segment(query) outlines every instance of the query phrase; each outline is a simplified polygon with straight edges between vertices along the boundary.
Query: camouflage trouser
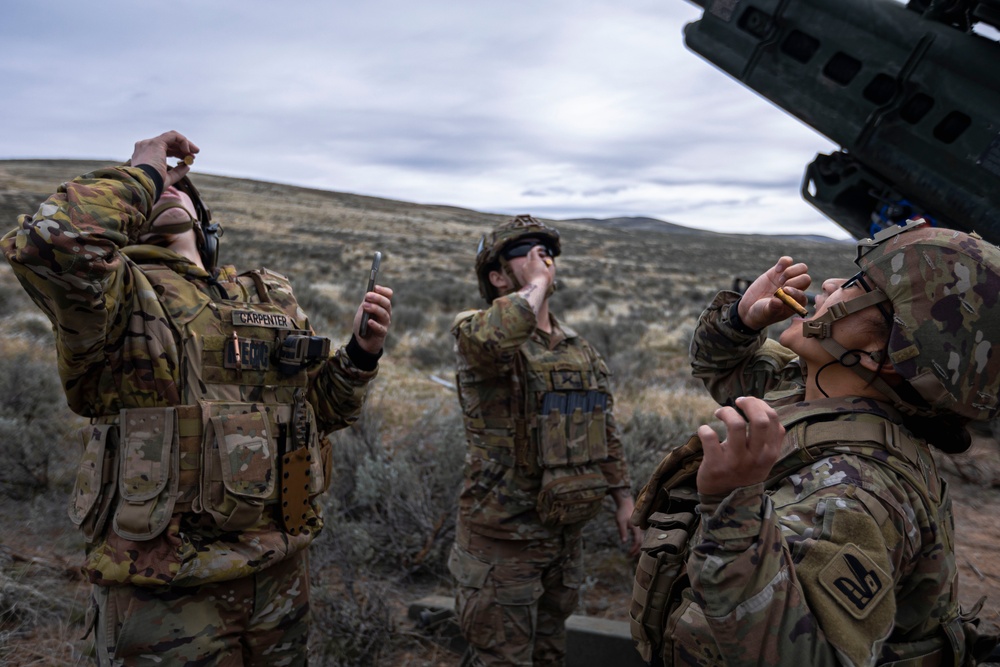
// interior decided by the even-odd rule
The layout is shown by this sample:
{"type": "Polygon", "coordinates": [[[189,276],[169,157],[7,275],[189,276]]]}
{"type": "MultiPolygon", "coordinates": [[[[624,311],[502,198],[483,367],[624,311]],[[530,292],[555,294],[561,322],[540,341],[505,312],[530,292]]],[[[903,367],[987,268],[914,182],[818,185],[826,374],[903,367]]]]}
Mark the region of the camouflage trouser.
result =
{"type": "Polygon", "coordinates": [[[457,582],[456,608],[463,636],[468,641],[475,665],[512,665],[533,666],[564,665],[566,644],[565,620],[576,607],[582,575],[582,543],[579,530],[568,531],[563,537],[547,540],[510,541],[487,538],[460,530],[449,560],[449,567],[457,582]]]}
{"type": "Polygon", "coordinates": [[[155,665],[159,666],[192,664],[221,667],[258,665],[285,666],[306,664],[309,617],[308,565],[307,552],[303,551],[254,575],[234,580],[200,586],[157,589],[130,586],[94,587],[97,618],[94,628],[97,658],[101,666],[155,665]]]}

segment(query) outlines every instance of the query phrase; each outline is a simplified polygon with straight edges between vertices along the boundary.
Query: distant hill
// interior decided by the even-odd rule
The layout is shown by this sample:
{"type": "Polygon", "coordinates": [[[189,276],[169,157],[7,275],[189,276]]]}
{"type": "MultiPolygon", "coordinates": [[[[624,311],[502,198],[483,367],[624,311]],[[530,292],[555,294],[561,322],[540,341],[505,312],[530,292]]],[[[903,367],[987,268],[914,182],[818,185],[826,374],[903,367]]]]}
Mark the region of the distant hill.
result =
{"type": "MultiPolygon", "coordinates": [[[[401,293],[424,285],[414,299],[440,294],[437,300],[443,311],[477,304],[479,298],[472,269],[479,237],[506,216],[443,205],[426,205],[368,196],[196,173],[191,176],[226,232],[221,244],[222,259],[246,267],[263,264],[292,276],[299,282],[308,281],[355,291],[374,249],[383,251],[383,279],[399,284],[401,293]]],[[[730,287],[733,277],[756,277],[784,253],[808,263],[816,279],[854,274],[853,248],[824,237],[794,237],[710,232],[646,217],[621,217],[602,219],[581,218],[553,222],[563,234],[564,255],[560,258],[559,279],[566,293],[577,293],[581,307],[598,292],[604,300],[622,300],[618,313],[636,307],[663,313],[674,312],[679,300],[703,307],[717,289],[730,287]]],[[[114,163],[70,160],[0,160],[0,228],[12,228],[19,213],[30,213],[63,182],[88,171],[114,163]]]]}
{"type": "MultiPolygon", "coordinates": [[[[449,381],[455,375],[454,339],[449,333],[456,312],[483,305],[472,270],[479,238],[505,216],[464,209],[195,173],[192,177],[225,233],[221,241],[221,260],[244,269],[265,266],[289,276],[315,330],[340,345],[347,341],[375,249],[384,253],[379,282],[394,288],[391,330],[365,412],[355,426],[336,434],[326,531],[310,550],[318,613],[313,628],[313,647],[366,646],[384,645],[394,654],[382,664],[456,664],[458,656],[442,657],[434,643],[420,638],[397,612],[425,594],[454,595],[445,565],[454,535],[454,499],[465,454],[461,415],[449,381]]],[[[708,422],[717,406],[690,372],[688,345],[700,314],[720,290],[732,287],[734,278],[754,278],[785,254],[808,263],[815,280],[855,274],[853,245],[828,239],[715,233],[648,218],[554,220],[563,240],[552,310],[600,350],[613,374],[615,412],[636,485],[645,482],[666,446],[683,443],[699,424],[708,422]]],[[[11,610],[6,636],[0,622],[0,664],[82,664],[88,584],[77,575],[84,547],[63,506],[76,478],[78,441],[36,437],[0,412],[6,438],[0,450],[0,473],[33,471],[23,463],[38,460],[36,482],[48,488],[15,501],[0,492],[6,522],[0,532],[0,596],[11,610]]],[[[26,417],[19,425],[70,419],[61,398],[43,397],[41,411],[25,408],[24,393],[37,391],[44,368],[57,384],[51,327],[4,262],[0,262],[0,360],[7,362],[6,395],[26,417]]],[[[975,486],[949,483],[956,509],[957,566],[962,570],[965,609],[1000,582],[995,517],[1000,506],[1000,457],[993,441],[953,467],[981,479],[975,486]]],[[[581,589],[581,612],[627,623],[634,564],[623,552],[612,520],[588,524],[584,562],[589,584],[581,589]]],[[[17,214],[30,214],[65,181],[111,162],[43,160],[0,161],[0,234],[15,227],[17,214]]],[[[320,660],[315,664],[381,664],[375,660],[320,660]]],[[[983,617],[997,620],[996,592],[983,617]]]]}
{"type": "Polygon", "coordinates": [[[596,225],[631,232],[668,233],[701,235],[715,233],[663,221],[655,218],[632,216],[634,217],[619,217],[599,219],[595,218],[576,218],[565,220],[565,222],[596,225]]]}
{"type": "MultiPolygon", "coordinates": [[[[576,218],[565,220],[567,222],[595,225],[614,228],[622,231],[640,233],[665,233],[695,235],[730,235],[738,232],[724,233],[702,230],[660,220],[655,218],[633,216],[631,217],[617,217],[600,219],[596,218],[576,218]]],[[[821,235],[771,234],[763,236],[774,239],[840,243],[844,242],[854,243],[850,240],[844,241],[821,235]]],[[[740,236],[747,236],[743,232],[740,236]]]]}

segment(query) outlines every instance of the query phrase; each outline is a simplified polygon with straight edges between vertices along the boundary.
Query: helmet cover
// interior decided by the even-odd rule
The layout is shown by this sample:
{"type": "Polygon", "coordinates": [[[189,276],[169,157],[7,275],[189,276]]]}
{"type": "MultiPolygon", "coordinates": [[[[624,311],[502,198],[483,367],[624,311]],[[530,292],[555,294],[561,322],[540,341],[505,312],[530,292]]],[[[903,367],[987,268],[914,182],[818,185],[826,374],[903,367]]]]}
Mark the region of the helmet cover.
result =
{"type": "Polygon", "coordinates": [[[887,296],[893,308],[893,320],[888,341],[888,355],[895,369],[926,402],[930,413],[952,412],[968,419],[983,420],[995,417],[1000,409],[1000,355],[992,349],[1000,340],[1000,250],[975,234],[930,226],[920,217],[904,225],[887,229],[870,239],[859,241],[857,263],[873,285],[887,296]]]}
{"type": "Polygon", "coordinates": [[[560,236],[558,231],[529,215],[519,215],[514,218],[498,225],[491,231],[483,235],[478,246],[475,268],[481,295],[489,304],[500,295],[489,279],[490,272],[501,269],[502,252],[507,247],[518,241],[530,238],[538,238],[549,250],[552,257],[556,257],[561,253],[560,236]]]}

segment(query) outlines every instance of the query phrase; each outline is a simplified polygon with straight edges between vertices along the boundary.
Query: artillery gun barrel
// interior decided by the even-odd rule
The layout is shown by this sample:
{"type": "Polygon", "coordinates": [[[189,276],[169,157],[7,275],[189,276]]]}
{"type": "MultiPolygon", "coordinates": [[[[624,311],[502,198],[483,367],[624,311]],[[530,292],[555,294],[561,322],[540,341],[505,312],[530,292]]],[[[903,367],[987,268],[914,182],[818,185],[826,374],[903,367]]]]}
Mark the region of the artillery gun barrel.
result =
{"type": "Polygon", "coordinates": [[[871,235],[873,222],[884,227],[913,215],[925,215],[941,226],[978,232],[993,243],[1000,243],[1000,77],[1000,43],[954,24],[961,16],[996,24],[996,1],[956,0],[971,11],[932,16],[932,2],[924,12],[892,0],[715,0],[694,3],[706,7],[701,19],[684,27],[685,44],[693,51],[841,147],[837,153],[817,156],[806,172],[802,186],[803,197],[857,238],[871,235]]]}

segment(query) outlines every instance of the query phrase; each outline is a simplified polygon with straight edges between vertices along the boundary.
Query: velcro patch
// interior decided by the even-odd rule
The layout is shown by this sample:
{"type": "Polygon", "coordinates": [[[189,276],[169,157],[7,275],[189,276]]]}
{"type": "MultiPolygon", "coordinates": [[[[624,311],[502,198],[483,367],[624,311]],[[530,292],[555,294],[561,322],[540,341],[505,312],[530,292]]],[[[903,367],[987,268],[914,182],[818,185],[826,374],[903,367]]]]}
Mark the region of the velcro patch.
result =
{"type": "Polygon", "coordinates": [[[550,380],[553,390],[558,391],[584,390],[594,386],[593,374],[589,372],[585,373],[577,370],[567,370],[554,370],[550,372],[550,380]]]}
{"type": "Polygon", "coordinates": [[[830,562],[820,571],[818,579],[822,586],[850,615],[859,620],[866,618],[877,605],[878,601],[891,591],[893,586],[892,579],[867,555],[853,544],[846,544],[830,562]]]}
{"type": "Polygon", "coordinates": [[[232,321],[233,325],[252,326],[269,328],[290,329],[296,329],[294,322],[286,315],[279,313],[266,313],[250,310],[232,310],[232,321]]]}
{"type": "Polygon", "coordinates": [[[269,342],[260,340],[245,338],[230,339],[225,346],[224,367],[230,369],[264,371],[268,370],[269,366],[272,347],[269,342]]]}

